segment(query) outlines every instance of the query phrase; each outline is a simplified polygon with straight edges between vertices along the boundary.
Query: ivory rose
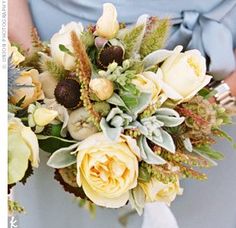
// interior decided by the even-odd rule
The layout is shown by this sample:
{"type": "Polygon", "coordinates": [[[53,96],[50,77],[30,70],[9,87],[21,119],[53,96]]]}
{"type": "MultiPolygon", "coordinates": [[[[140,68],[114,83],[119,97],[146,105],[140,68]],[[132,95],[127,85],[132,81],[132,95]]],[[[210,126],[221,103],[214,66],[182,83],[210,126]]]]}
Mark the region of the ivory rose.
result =
{"type": "Polygon", "coordinates": [[[159,181],[156,179],[152,178],[149,182],[141,182],[139,183],[141,187],[145,193],[147,202],[153,202],[155,201],[164,202],[168,205],[175,199],[177,195],[181,195],[183,191],[179,184],[179,180],[178,180],[175,182],[174,183],[170,182],[168,184],[164,184],[164,183],[159,181]]]}
{"type": "Polygon", "coordinates": [[[77,150],[78,153],[77,158],[77,182],[79,186],[82,186],[84,191],[88,198],[98,205],[111,208],[118,208],[126,204],[129,198],[129,190],[137,186],[138,170],[138,160],[140,152],[135,140],[127,136],[120,136],[119,141],[111,141],[104,136],[103,133],[97,133],[82,141],[77,150]]]}
{"type": "Polygon", "coordinates": [[[140,91],[145,93],[148,92],[152,93],[152,98],[151,103],[154,104],[157,102],[161,91],[161,88],[157,81],[156,76],[157,78],[156,74],[150,71],[146,71],[148,72],[143,72],[142,74],[138,74],[132,81],[132,83],[136,85],[136,86],[140,91]]]}
{"type": "Polygon", "coordinates": [[[119,24],[117,20],[117,13],[116,9],[114,5],[110,3],[107,3],[103,4],[103,14],[99,19],[96,24],[96,35],[107,39],[111,39],[115,37],[119,29],[119,24]]]}
{"type": "Polygon", "coordinates": [[[157,73],[158,82],[167,96],[171,99],[176,100],[183,102],[190,100],[193,96],[197,94],[197,92],[207,85],[210,81],[212,77],[207,75],[206,74],[206,61],[205,59],[198,50],[190,50],[185,52],[181,52],[183,47],[178,45],[174,50],[172,54],[167,58],[158,70],[157,73]]]}
{"type": "Polygon", "coordinates": [[[78,35],[76,36],[80,36],[81,32],[83,32],[83,27],[81,23],[71,22],[66,25],[63,25],[59,32],[53,35],[50,42],[50,46],[52,58],[59,64],[63,66],[67,70],[72,70],[75,65],[75,58],[71,55],[68,53],[61,51],[59,47],[60,44],[64,45],[73,54],[73,50],[71,38],[71,32],[73,31],[78,35]]]}

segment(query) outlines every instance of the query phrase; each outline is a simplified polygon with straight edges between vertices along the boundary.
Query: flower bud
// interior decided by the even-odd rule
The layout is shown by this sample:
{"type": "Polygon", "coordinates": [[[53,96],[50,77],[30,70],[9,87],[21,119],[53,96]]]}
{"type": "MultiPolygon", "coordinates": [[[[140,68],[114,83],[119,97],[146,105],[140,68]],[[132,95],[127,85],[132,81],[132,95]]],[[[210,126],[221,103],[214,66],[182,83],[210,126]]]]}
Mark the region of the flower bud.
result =
{"type": "Polygon", "coordinates": [[[109,3],[105,3],[103,6],[103,14],[99,19],[97,22],[96,27],[96,34],[101,37],[109,39],[111,39],[115,37],[119,29],[119,24],[117,20],[117,13],[116,9],[113,4],[109,3]]]}
{"type": "Polygon", "coordinates": [[[113,83],[109,80],[105,78],[95,78],[97,79],[92,79],[89,86],[93,93],[101,100],[106,100],[110,98],[112,96],[114,89],[113,83]]]}
{"type": "Polygon", "coordinates": [[[58,114],[58,112],[53,110],[50,110],[46,108],[38,108],[38,110],[37,108],[33,114],[34,121],[36,125],[41,126],[45,126],[52,122],[57,116],[58,114]]]}

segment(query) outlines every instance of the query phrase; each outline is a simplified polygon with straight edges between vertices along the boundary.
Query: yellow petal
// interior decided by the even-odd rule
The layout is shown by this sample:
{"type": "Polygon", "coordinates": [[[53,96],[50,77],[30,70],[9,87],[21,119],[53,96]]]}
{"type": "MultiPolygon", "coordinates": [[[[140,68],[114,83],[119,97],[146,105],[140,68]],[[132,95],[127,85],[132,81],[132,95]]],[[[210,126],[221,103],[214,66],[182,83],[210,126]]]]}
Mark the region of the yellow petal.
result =
{"type": "Polygon", "coordinates": [[[37,138],[33,131],[28,127],[23,127],[21,131],[22,138],[23,138],[25,142],[31,150],[30,160],[33,167],[38,167],[39,163],[39,147],[37,138]]]}
{"type": "Polygon", "coordinates": [[[35,125],[41,126],[45,126],[50,123],[57,117],[58,113],[57,111],[46,109],[48,108],[40,108],[36,109],[36,110],[33,115],[35,123],[37,124],[35,125]]]}

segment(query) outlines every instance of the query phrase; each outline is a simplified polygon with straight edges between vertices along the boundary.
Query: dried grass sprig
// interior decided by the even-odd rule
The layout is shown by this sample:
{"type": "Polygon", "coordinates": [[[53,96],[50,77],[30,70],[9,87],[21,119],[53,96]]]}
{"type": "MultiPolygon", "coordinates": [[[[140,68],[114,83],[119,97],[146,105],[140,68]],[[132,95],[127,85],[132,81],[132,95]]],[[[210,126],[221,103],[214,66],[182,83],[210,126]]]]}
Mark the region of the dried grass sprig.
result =
{"type": "Polygon", "coordinates": [[[93,122],[98,129],[100,129],[100,125],[99,125],[101,117],[100,115],[95,109],[92,102],[91,102],[89,93],[90,93],[89,89],[89,85],[91,77],[92,72],[91,63],[89,58],[86,52],[86,50],[82,42],[74,31],[72,31],[71,34],[72,45],[74,50],[74,55],[76,59],[76,75],[78,78],[81,84],[81,99],[83,102],[84,106],[91,116],[91,118],[93,122]]]}

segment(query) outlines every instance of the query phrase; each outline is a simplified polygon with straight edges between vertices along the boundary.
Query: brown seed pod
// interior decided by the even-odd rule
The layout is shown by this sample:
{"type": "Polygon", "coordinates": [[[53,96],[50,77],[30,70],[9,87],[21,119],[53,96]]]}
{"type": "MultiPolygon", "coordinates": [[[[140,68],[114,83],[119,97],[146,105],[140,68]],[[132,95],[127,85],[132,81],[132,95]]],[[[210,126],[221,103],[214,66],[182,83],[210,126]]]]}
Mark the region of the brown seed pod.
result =
{"type": "Polygon", "coordinates": [[[54,177],[63,187],[65,191],[73,194],[77,197],[79,197],[83,199],[87,198],[82,188],[77,185],[76,180],[76,176],[73,171],[73,169],[74,165],[70,166],[72,167],[68,167],[61,169],[55,169],[54,177]]]}
{"type": "Polygon", "coordinates": [[[119,46],[110,46],[102,48],[98,55],[97,63],[100,68],[105,69],[107,68],[110,63],[115,62],[119,65],[121,65],[123,61],[124,56],[124,52],[122,48],[119,46]]]}
{"type": "Polygon", "coordinates": [[[58,103],[66,107],[67,108],[73,108],[77,107],[80,102],[80,95],[81,97],[80,89],[80,85],[76,80],[72,79],[68,78],[70,79],[66,79],[62,80],[58,83],[54,92],[55,97],[58,103]]]}

